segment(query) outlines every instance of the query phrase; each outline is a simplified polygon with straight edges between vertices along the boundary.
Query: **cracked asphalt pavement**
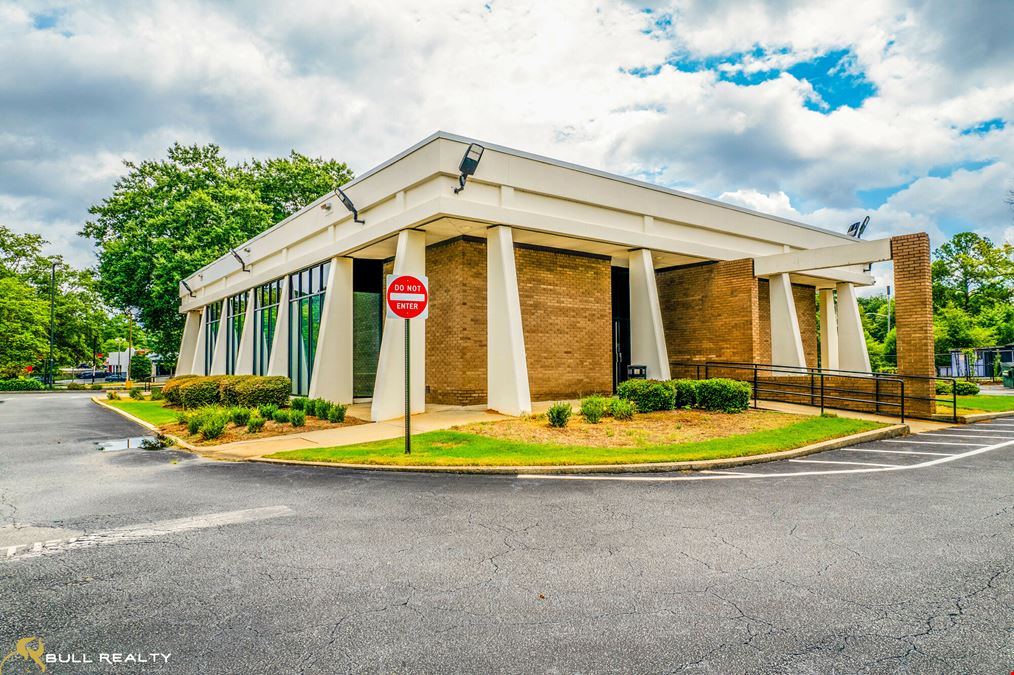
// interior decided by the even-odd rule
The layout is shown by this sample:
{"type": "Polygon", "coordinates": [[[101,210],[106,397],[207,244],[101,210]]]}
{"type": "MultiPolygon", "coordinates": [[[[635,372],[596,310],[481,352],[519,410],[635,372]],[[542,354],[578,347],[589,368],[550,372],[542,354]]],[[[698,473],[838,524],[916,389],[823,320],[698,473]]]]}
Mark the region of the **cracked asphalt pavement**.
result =
{"type": "MultiPolygon", "coordinates": [[[[147,671],[174,673],[325,673],[355,671],[498,672],[1014,672],[1014,449],[1009,447],[914,471],[687,482],[537,481],[498,476],[414,475],[207,461],[176,451],[99,451],[96,441],[139,435],[137,427],[79,395],[22,395],[0,396],[0,659],[24,636],[40,636],[52,653],[155,652],[172,654],[166,665],[149,664],[147,671]],[[105,545],[63,547],[4,558],[2,545],[79,537],[100,539],[105,545]]],[[[138,666],[50,664],[46,673],[142,672],[138,666]]]]}

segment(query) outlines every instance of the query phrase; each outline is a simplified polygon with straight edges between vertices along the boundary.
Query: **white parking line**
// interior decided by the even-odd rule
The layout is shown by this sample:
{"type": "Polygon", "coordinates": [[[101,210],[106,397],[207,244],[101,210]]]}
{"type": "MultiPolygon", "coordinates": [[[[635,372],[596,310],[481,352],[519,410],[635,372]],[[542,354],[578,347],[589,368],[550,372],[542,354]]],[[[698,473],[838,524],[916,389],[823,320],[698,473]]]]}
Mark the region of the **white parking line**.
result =
{"type": "Polygon", "coordinates": [[[1012,440],[971,450],[963,453],[940,457],[919,464],[849,469],[771,473],[745,473],[741,475],[715,475],[667,476],[649,475],[645,476],[545,474],[518,474],[517,479],[538,480],[551,480],[652,482],[656,483],[697,481],[704,480],[724,480],[776,478],[784,477],[791,478],[806,476],[815,476],[903,471],[925,468],[1008,447],[1014,446],[1014,438],[1012,440]]]}
{"type": "Polygon", "coordinates": [[[841,450],[849,452],[870,453],[880,453],[893,454],[910,455],[933,456],[952,456],[952,453],[944,453],[920,451],[900,450],[874,449],[848,448],[842,448],[841,450]]]}
{"type": "Polygon", "coordinates": [[[820,464],[848,465],[857,466],[882,467],[895,467],[898,465],[873,463],[844,461],[822,460],[796,459],[790,459],[789,462],[803,463],[820,464]]]}
{"type": "Polygon", "coordinates": [[[886,439],[879,442],[892,443],[917,444],[940,445],[968,447],[984,444],[978,443],[969,443],[949,442],[939,441],[941,442],[927,441],[908,440],[894,439],[886,439]]]}
{"type": "Polygon", "coordinates": [[[962,438],[989,438],[1002,440],[1011,438],[1011,436],[999,435],[998,436],[992,435],[959,434],[933,432],[932,434],[926,434],[934,438],[939,437],[962,438]]]}

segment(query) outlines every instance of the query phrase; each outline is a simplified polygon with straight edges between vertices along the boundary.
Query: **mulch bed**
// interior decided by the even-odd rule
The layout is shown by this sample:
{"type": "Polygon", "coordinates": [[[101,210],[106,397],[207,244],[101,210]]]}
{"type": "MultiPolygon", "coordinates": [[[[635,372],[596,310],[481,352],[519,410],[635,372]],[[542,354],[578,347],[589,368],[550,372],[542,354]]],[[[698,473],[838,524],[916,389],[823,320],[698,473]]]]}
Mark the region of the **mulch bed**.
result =
{"type": "Polygon", "coordinates": [[[187,426],[174,422],[160,426],[162,432],[185,440],[189,443],[196,446],[212,446],[241,441],[254,440],[276,436],[298,434],[306,432],[340,428],[359,425],[368,423],[358,418],[347,416],[344,423],[333,423],[313,417],[307,417],[305,425],[301,427],[295,427],[288,423],[280,423],[272,421],[267,421],[261,431],[255,434],[247,433],[247,426],[237,427],[230,422],[221,436],[211,440],[204,439],[200,433],[193,435],[188,434],[187,426]]]}

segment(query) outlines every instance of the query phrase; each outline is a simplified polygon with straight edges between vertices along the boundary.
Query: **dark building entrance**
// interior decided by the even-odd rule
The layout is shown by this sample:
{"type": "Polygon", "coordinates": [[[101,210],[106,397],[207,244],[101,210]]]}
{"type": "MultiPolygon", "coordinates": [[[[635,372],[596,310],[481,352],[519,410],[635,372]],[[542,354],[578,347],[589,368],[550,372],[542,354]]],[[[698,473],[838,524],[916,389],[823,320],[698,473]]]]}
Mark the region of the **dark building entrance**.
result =
{"type": "Polygon", "coordinates": [[[353,397],[372,397],[373,393],[380,350],[383,321],[383,295],[384,289],[383,260],[353,259],[353,397]]]}
{"type": "Polygon", "coordinates": [[[614,391],[620,383],[626,379],[627,367],[630,363],[631,338],[630,333],[630,306],[629,269],[613,266],[611,270],[611,294],[613,329],[612,343],[613,347],[613,383],[614,391]]]}

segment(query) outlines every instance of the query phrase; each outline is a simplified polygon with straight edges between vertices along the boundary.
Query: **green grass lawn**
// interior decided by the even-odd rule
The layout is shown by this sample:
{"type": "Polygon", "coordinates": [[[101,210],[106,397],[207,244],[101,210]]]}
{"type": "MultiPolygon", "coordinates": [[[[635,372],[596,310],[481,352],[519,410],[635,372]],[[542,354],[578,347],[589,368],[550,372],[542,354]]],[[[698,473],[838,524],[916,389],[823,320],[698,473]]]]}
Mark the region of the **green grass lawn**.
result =
{"type": "Polygon", "coordinates": [[[105,401],[109,404],[156,426],[175,421],[177,411],[163,406],[164,401],[143,401],[128,399],[122,399],[118,401],[105,401]]]}
{"type": "MultiPolygon", "coordinates": [[[[957,407],[959,413],[972,412],[1001,412],[1014,411],[1014,396],[980,394],[972,396],[957,396],[957,407]]],[[[945,410],[949,413],[953,402],[951,396],[938,396],[937,401],[938,412],[945,410]]]]}
{"type": "Polygon", "coordinates": [[[278,459],[364,464],[451,466],[520,466],[673,462],[747,456],[797,448],[808,444],[886,426],[875,422],[837,417],[810,417],[780,428],[698,442],[659,446],[624,448],[606,448],[517,442],[457,431],[434,431],[413,436],[412,454],[406,457],[402,438],[358,445],[279,452],[268,456],[278,459]]]}

